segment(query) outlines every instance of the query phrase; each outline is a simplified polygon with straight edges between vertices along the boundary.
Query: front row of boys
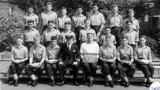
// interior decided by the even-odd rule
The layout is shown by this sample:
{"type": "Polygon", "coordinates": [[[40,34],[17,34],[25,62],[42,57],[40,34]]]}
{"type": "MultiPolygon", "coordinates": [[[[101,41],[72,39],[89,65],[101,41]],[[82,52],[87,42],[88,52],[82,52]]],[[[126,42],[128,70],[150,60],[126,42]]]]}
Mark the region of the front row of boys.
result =
{"type": "MultiPolygon", "coordinates": [[[[145,36],[141,36],[140,39],[140,45],[133,49],[128,43],[128,38],[126,37],[122,37],[121,40],[121,45],[116,49],[114,40],[112,38],[106,37],[103,39],[103,43],[101,47],[99,49],[99,45],[95,41],[95,32],[89,29],[85,37],[81,42],[82,44],[79,52],[79,49],[75,42],[75,34],[70,31],[70,32],[63,33],[65,38],[65,42],[61,42],[60,46],[59,47],[57,43],[59,39],[57,36],[52,36],[48,46],[47,48],[40,44],[40,37],[38,36],[33,38],[33,40],[34,44],[30,47],[29,52],[28,51],[27,47],[23,46],[23,39],[21,38],[17,38],[16,41],[16,45],[11,48],[12,55],[11,57],[12,63],[10,66],[10,71],[13,75],[13,79],[10,83],[14,84],[14,86],[18,86],[19,82],[18,81],[19,77],[22,73],[23,68],[25,71],[31,79],[29,82],[30,85],[35,86],[38,84],[37,80],[39,79],[38,78],[42,73],[44,69],[45,69],[50,79],[50,85],[53,86],[55,85],[55,76],[57,72],[57,70],[59,71],[60,79],[60,86],[64,85],[65,81],[64,74],[65,76],[65,68],[69,67],[73,69],[73,80],[74,85],[78,86],[79,85],[77,76],[78,74],[78,70],[81,63],[83,67],[83,72],[85,72],[86,80],[87,85],[90,87],[93,85],[94,77],[96,74],[97,66],[98,62],[102,67],[102,71],[103,75],[105,78],[105,85],[108,86],[114,87],[114,83],[112,79],[113,78],[116,71],[117,69],[121,80],[121,84],[127,87],[130,85],[129,82],[128,77],[132,78],[135,72],[135,65],[144,73],[144,76],[146,80],[146,86],[149,86],[151,83],[151,77],[153,76],[154,70],[153,71],[151,52],[150,48],[145,44],[146,40],[145,36]],[[90,58],[85,59],[88,54],[90,58]],[[134,61],[135,63],[134,65],[133,63],[134,61]],[[29,58],[29,63],[28,61],[29,58]]],[[[107,31],[110,28],[106,28],[107,31]]]]}

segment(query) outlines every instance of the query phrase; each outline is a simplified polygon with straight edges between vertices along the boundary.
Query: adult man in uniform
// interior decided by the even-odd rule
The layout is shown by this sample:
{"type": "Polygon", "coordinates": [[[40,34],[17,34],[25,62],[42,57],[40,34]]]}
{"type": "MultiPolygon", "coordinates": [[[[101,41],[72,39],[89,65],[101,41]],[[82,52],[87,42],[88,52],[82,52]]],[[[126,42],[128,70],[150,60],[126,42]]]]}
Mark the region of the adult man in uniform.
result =
{"type": "Polygon", "coordinates": [[[73,77],[74,81],[73,79],[75,85],[77,86],[79,85],[77,81],[77,77],[79,64],[80,58],[79,60],[80,54],[78,48],[76,44],[73,40],[74,34],[70,33],[69,33],[65,36],[66,38],[66,42],[61,44],[61,46],[60,51],[58,57],[60,58],[61,56],[61,61],[59,61],[58,66],[60,75],[61,81],[60,85],[63,85],[65,81],[64,75],[65,75],[64,69],[68,67],[72,68],[73,70],[73,77]]]}

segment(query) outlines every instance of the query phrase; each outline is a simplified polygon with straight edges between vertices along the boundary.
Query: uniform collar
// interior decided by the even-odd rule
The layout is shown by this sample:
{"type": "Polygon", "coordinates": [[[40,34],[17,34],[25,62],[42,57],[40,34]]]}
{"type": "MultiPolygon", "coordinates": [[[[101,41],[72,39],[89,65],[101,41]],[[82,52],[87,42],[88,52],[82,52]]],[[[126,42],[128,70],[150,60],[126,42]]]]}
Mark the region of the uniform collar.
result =
{"type": "Polygon", "coordinates": [[[16,44],[16,48],[19,49],[23,48],[22,44],[19,48],[16,44]]]}
{"type": "Polygon", "coordinates": [[[42,45],[38,45],[37,48],[34,44],[34,49],[37,49],[42,47],[42,45]]]}
{"type": "Polygon", "coordinates": [[[27,16],[34,16],[35,14],[33,12],[32,14],[29,15],[28,13],[27,16]]]}
{"type": "Polygon", "coordinates": [[[116,15],[112,14],[110,15],[113,17],[117,17],[121,16],[117,13],[116,15]]]}
{"type": "Polygon", "coordinates": [[[58,49],[60,47],[57,45],[53,47],[51,46],[49,47],[52,49],[58,49]]]}
{"type": "Polygon", "coordinates": [[[48,12],[48,13],[45,11],[44,14],[49,14],[48,15],[52,14],[53,11],[48,12]]]}

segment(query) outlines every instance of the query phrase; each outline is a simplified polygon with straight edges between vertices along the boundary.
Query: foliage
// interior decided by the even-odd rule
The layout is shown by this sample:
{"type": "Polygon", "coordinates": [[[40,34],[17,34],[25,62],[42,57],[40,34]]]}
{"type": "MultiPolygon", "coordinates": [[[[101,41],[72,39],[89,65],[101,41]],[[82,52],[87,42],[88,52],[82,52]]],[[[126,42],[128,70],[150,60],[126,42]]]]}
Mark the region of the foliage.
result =
{"type": "Polygon", "coordinates": [[[53,8],[56,12],[57,11],[63,7],[67,7],[68,9],[68,14],[71,15],[76,11],[74,10],[78,7],[76,6],[81,6],[83,7],[85,12],[88,12],[91,8],[93,3],[97,3],[100,8],[100,12],[101,10],[104,14],[108,14],[108,10],[110,10],[111,5],[116,4],[118,5],[120,9],[120,13],[125,17],[126,17],[126,10],[129,8],[141,7],[139,8],[140,9],[135,9],[140,12],[144,10],[142,5],[142,7],[139,6],[141,6],[140,1],[134,0],[10,0],[11,2],[12,3],[17,4],[19,7],[20,8],[25,11],[27,10],[27,6],[30,5],[34,6],[35,12],[35,13],[39,14],[40,13],[44,10],[44,7],[45,3],[49,1],[52,2],[53,6],[53,8]],[[141,9],[143,10],[138,10],[141,9]]]}
{"type": "Polygon", "coordinates": [[[0,51],[8,50],[8,52],[11,48],[11,47],[14,43],[16,37],[23,34],[21,34],[22,30],[22,26],[23,26],[22,22],[19,21],[21,21],[18,15],[16,14],[8,15],[10,14],[6,12],[2,14],[2,13],[1,11],[0,20],[0,44],[1,48],[0,46],[0,51]]]}

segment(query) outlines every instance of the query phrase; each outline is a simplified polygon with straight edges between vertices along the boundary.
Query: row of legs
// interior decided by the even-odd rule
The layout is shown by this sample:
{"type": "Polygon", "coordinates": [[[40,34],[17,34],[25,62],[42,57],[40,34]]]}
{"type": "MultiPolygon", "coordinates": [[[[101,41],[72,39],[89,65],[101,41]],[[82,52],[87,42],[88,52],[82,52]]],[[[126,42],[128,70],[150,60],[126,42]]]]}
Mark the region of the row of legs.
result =
{"type": "MultiPolygon", "coordinates": [[[[108,63],[101,61],[100,64],[102,67],[101,73],[102,72],[106,82],[105,83],[106,86],[109,83],[111,87],[115,86],[113,84],[112,77],[113,79],[116,71],[117,69],[118,71],[118,72],[122,82],[123,82],[125,86],[129,86],[129,82],[127,77],[132,78],[135,72],[135,67],[136,66],[132,65],[117,63],[108,63]]],[[[79,66],[79,62],[77,65],[73,65],[73,62],[65,62],[64,60],[63,64],[45,64],[45,66],[48,77],[50,77],[51,82],[50,82],[54,87],[55,83],[55,77],[54,77],[58,69],[61,81],[61,85],[63,85],[65,81],[64,74],[65,76],[65,68],[69,67],[73,69],[73,80],[75,85],[78,85],[77,78],[79,66]]],[[[26,63],[22,63],[18,64],[12,63],[10,66],[10,71],[12,75],[13,73],[14,85],[17,86],[18,84],[18,79],[21,74],[22,74],[22,70],[25,69],[26,73],[30,76],[31,80],[31,81],[30,85],[31,83],[34,87],[37,83],[37,80],[38,78],[42,73],[44,69],[44,65],[38,68],[34,68],[29,65],[26,65],[26,63]]],[[[89,87],[93,85],[93,81],[94,77],[96,74],[97,67],[97,63],[84,63],[83,66],[83,71],[85,75],[84,76],[85,80],[89,87]]],[[[150,78],[152,77],[154,73],[154,69],[152,65],[151,64],[147,65],[138,64],[137,62],[136,67],[138,68],[144,73],[144,77],[147,79],[147,83],[150,84],[151,82],[150,78]]]]}

